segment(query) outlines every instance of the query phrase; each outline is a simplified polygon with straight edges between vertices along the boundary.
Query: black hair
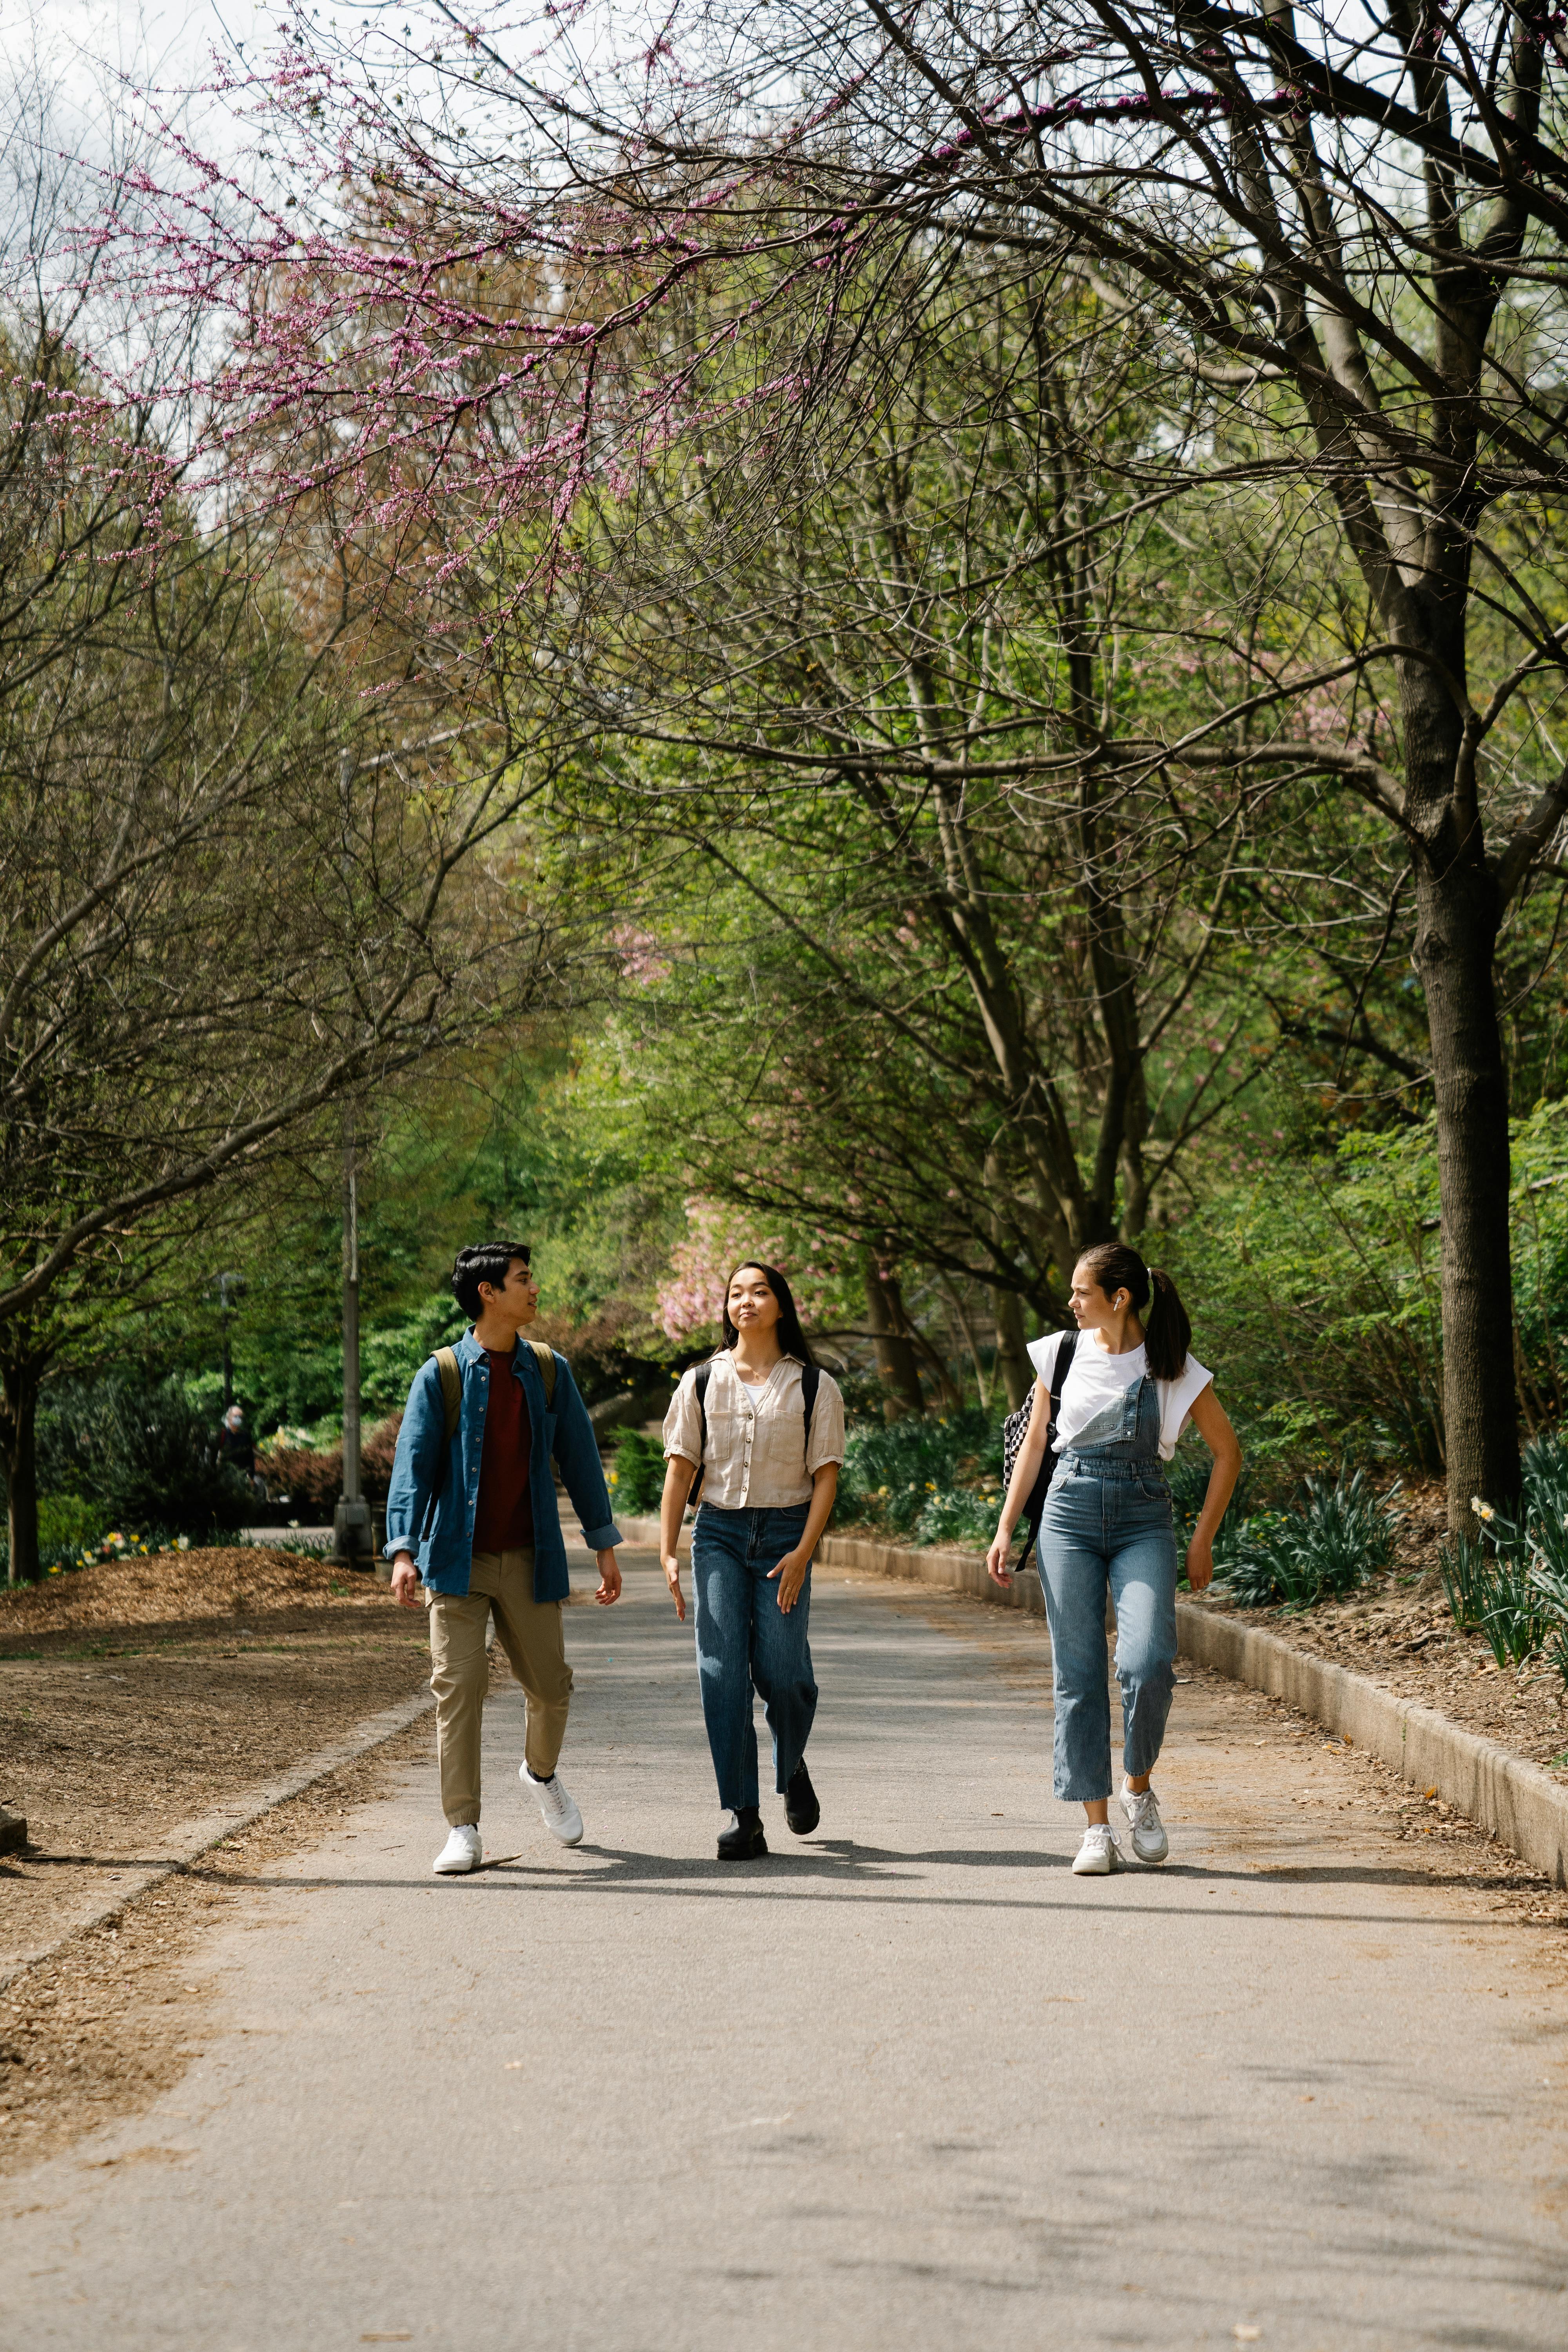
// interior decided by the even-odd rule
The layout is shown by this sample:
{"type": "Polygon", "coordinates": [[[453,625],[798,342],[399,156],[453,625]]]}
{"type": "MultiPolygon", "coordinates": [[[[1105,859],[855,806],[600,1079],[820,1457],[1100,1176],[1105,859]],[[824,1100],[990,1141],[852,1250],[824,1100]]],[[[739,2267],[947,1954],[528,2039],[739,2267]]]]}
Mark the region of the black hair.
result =
{"type": "Polygon", "coordinates": [[[1133,1310],[1143,1323],[1149,1370],[1156,1379],[1177,1380],[1184,1370],[1192,1335],[1191,1321],[1170,1276],[1159,1269],[1150,1269],[1136,1251],[1123,1243],[1108,1243],[1092,1246],[1082,1253],[1077,1263],[1089,1271],[1108,1297],[1122,1287],[1129,1292],[1133,1310]]]}
{"type": "Polygon", "coordinates": [[[462,1248],[458,1252],[451,1276],[452,1289],[462,1310],[470,1321],[477,1321],[483,1308],[478,1286],[484,1281],[498,1289],[504,1286],[510,1265],[521,1260],[526,1267],[531,1260],[530,1244],[514,1242],[494,1242],[462,1248]]]}
{"type": "Polygon", "coordinates": [[[722,1326],[725,1346],[734,1347],[740,1336],[728,1313],[728,1291],[738,1273],[751,1266],[763,1273],[780,1308],[776,1332],[782,1353],[805,1365],[815,1361],[800,1325],[797,1310],[785,1276],[778,1269],[757,1259],[741,1260],[725,1283],[722,1326]]]}

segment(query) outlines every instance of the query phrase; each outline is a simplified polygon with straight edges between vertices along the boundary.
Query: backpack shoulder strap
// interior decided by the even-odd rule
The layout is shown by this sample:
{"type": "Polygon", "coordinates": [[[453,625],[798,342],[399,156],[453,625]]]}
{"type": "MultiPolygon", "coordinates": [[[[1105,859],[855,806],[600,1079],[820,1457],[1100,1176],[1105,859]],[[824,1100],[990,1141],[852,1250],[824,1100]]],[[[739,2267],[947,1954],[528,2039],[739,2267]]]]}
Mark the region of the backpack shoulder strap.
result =
{"type": "Polygon", "coordinates": [[[556,1378],[557,1360],[553,1349],[544,1342],[529,1339],[528,1344],[534,1356],[542,1379],[547,1410],[552,1410],[556,1378]]]}
{"type": "Polygon", "coordinates": [[[458,1430],[460,1415],[462,1387],[461,1373],[455,1349],[450,1347],[443,1347],[436,1350],[434,1360],[437,1368],[444,1405],[446,1440],[448,1445],[458,1430]]]}
{"type": "Polygon", "coordinates": [[[693,1391],[698,1410],[700,1425],[699,1461],[687,1499],[689,1507],[695,1503],[703,1481],[707,1431],[705,1399],[712,1370],[712,1360],[696,1367],[693,1376],[693,1391]]]}
{"type": "Polygon", "coordinates": [[[1079,1335],[1076,1328],[1065,1333],[1058,1347],[1050,1387],[1051,1422],[1055,1423],[1064,1384],[1073,1360],[1079,1335]]]}

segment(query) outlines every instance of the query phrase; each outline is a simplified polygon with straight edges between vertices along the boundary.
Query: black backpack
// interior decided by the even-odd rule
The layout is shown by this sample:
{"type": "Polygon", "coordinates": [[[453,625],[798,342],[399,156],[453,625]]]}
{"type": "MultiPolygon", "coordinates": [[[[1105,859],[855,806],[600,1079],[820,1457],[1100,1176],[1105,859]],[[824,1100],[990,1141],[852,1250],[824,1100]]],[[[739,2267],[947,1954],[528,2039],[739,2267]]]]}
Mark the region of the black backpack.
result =
{"type": "MultiPolygon", "coordinates": [[[[1058,1451],[1058,1423],[1061,1392],[1074,1357],[1079,1333],[1075,1328],[1066,1333],[1058,1345],[1049,1393],[1050,1407],[1047,1449],[1038,1475],[1026,1501],[1020,1523],[1026,1528],[1026,1539],[1020,1564],[1036,1546],[1058,1451]]],[[[1003,1490],[1006,1493],[1025,1441],[1033,1410],[1033,1397],[1005,1418],[1003,1427],[1003,1490]]]]}
{"type": "MultiPolygon", "coordinates": [[[[808,1448],[813,1414],[820,1382],[820,1370],[814,1362],[802,1365],[802,1388],[804,1416],[804,1444],[808,1448]]],[[[710,1360],[698,1368],[694,1375],[694,1392],[699,1411],[700,1430],[700,1454],[705,1455],[707,1429],[705,1398],[713,1365],[710,1360]]],[[[695,1506],[704,1474],[704,1464],[700,1458],[687,1500],[688,1507],[695,1506]]]]}

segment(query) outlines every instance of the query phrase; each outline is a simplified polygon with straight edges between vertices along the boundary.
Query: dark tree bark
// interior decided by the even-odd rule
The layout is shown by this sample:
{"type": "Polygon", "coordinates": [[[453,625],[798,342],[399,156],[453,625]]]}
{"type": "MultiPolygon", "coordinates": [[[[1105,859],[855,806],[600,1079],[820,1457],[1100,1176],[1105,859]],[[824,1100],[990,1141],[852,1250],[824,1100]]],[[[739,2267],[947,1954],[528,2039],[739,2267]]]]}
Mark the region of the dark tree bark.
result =
{"type": "Polygon", "coordinates": [[[996,1359],[1010,1412],[1017,1409],[1027,1398],[1035,1376],[1026,1351],[1026,1340],[1021,1300],[1016,1292],[995,1288],[990,1292],[996,1329],[996,1359]]]}
{"type": "Polygon", "coordinates": [[[0,1460],[4,1465],[6,1487],[9,1550],[8,1582],[13,1585],[37,1580],[39,1571],[38,1507],[37,1457],[37,1409],[45,1359],[24,1349],[7,1353],[0,1365],[0,1460]]]}
{"type": "Polygon", "coordinates": [[[909,1414],[921,1415],[924,1411],[917,1352],[909,1334],[908,1319],[896,1277],[886,1271],[870,1253],[864,1261],[864,1277],[869,1323],[879,1372],[887,1391],[883,1410],[889,1423],[909,1414]]]}

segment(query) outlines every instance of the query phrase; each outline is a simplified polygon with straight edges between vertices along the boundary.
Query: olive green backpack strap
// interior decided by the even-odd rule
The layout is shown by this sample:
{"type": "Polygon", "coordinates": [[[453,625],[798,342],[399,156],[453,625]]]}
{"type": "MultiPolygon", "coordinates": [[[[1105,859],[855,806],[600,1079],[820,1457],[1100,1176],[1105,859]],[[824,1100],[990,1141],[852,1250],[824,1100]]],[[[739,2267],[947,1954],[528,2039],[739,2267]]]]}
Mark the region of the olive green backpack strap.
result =
{"type": "Polygon", "coordinates": [[[448,1346],[436,1349],[434,1359],[438,1371],[444,1405],[446,1442],[449,1447],[459,1423],[462,1389],[461,1373],[455,1350],[448,1346]]]}
{"type": "Polygon", "coordinates": [[[552,1410],[555,1386],[557,1360],[553,1350],[545,1343],[530,1339],[527,1343],[534,1355],[542,1380],[547,1410],[552,1410]]]}

